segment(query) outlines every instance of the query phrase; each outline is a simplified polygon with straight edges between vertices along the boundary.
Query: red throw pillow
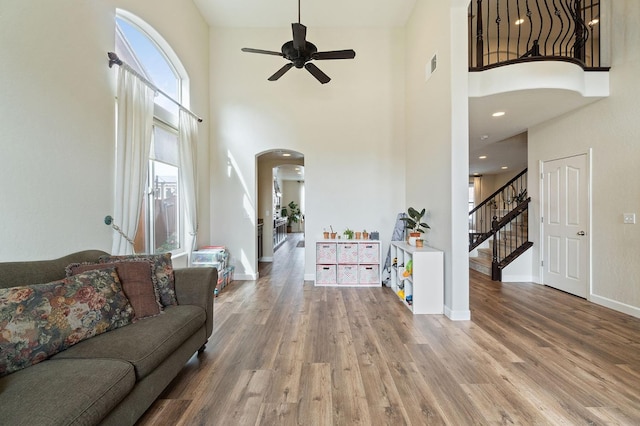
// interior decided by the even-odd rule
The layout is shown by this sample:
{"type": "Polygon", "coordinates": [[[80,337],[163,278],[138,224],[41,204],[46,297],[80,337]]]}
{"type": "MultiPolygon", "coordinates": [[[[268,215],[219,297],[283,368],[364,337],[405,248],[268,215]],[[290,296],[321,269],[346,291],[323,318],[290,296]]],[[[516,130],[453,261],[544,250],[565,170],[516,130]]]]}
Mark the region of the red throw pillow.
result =
{"type": "Polygon", "coordinates": [[[91,270],[115,267],[123,288],[124,292],[131,304],[135,313],[134,320],[158,315],[162,310],[156,289],[153,266],[150,262],[119,262],[115,263],[106,263],[96,264],[92,263],[76,264],[72,264],[67,267],[67,277],[91,270]]]}

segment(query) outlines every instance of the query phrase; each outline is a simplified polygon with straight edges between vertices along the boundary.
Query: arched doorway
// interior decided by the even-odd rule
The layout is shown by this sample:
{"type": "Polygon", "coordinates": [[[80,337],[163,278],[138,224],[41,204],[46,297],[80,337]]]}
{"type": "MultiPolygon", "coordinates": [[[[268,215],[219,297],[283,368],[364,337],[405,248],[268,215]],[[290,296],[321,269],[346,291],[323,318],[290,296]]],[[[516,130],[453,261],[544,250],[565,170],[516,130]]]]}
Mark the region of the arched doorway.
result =
{"type": "Polygon", "coordinates": [[[256,158],[257,170],[257,209],[256,213],[257,221],[257,242],[256,257],[258,262],[272,262],[277,249],[287,238],[287,228],[290,224],[289,232],[304,233],[305,194],[304,177],[304,154],[295,151],[283,149],[275,149],[258,154],[256,158]],[[295,215],[298,220],[292,220],[290,202],[299,208],[299,214],[295,215]]]}

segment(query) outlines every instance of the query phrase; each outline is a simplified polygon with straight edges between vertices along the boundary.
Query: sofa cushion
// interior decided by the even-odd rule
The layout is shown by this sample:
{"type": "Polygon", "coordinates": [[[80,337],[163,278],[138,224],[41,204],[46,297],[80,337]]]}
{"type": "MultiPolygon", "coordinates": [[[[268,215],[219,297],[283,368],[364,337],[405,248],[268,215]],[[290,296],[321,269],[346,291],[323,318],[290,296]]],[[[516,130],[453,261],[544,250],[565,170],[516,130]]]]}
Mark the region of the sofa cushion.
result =
{"type": "Polygon", "coordinates": [[[86,271],[111,267],[115,267],[122,285],[124,291],[134,310],[134,320],[157,315],[162,311],[162,307],[160,303],[156,287],[153,266],[151,262],[120,262],[116,263],[77,263],[71,264],[66,268],[67,276],[75,275],[86,271]]]}
{"type": "Polygon", "coordinates": [[[102,256],[98,259],[102,263],[124,262],[133,261],[152,262],[155,274],[157,288],[161,303],[163,307],[177,305],[175,293],[175,285],[174,276],[171,258],[171,253],[166,253],[157,255],[145,254],[140,255],[102,256]]]}
{"type": "Polygon", "coordinates": [[[192,305],[179,305],[165,308],[164,313],[155,317],[142,319],[129,325],[82,342],[56,355],[53,359],[84,358],[111,358],[125,360],[134,365],[137,381],[143,378],[151,372],[195,332],[205,324],[206,314],[202,308],[192,305]]]}
{"type": "Polygon", "coordinates": [[[48,357],[69,347],[83,340],[130,323],[133,316],[133,310],[121,287],[115,268],[109,268],[91,271],[50,283],[0,289],[0,377],[42,361],[48,357]]]}
{"type": "Polygon", "coordinates": [[[120,360],[102,359],[78,359],[76,360],[49,360],[14,373],[0,379],[0,423],[8,425],[79,425],[96,424],[110,412],[133,389],[135,382],[134,368],[130,364],[120,360]]]}

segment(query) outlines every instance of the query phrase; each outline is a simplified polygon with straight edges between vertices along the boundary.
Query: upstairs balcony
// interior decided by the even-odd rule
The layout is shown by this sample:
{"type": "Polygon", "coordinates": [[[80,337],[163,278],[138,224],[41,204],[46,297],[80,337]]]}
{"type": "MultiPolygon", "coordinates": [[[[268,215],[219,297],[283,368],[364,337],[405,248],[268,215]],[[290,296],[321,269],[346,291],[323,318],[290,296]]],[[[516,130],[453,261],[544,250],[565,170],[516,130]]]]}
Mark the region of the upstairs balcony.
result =
{"type": "MultiPolygon", "coordinates": [[[[470,158],[481,151],[486,156],[488,146],[522,134],[535,125],[609,96],[609,33],[606,3],[596,0],[471,0],[468,17],[469,65],[470,158]],[[508,117],[499,123],[490,116],[496,111],[507,111],[508,117]]],[[[490,171],[474,168],[471,162],[469,171],[481,174],[490,171]]],[[[495,147],[496,153],[506,147],[495,147]]]]}
{"type": "Polygon", "coordinates": [[[573,63],[588,71],[606,71],[610,68],[603,66],[603,55],[607,50],[602,47],[602,29],[600,0],[472,0],[469,9],[469,71],[482,71],[496,67],[520,63],[540,61],[563,61],[573,63]]]}

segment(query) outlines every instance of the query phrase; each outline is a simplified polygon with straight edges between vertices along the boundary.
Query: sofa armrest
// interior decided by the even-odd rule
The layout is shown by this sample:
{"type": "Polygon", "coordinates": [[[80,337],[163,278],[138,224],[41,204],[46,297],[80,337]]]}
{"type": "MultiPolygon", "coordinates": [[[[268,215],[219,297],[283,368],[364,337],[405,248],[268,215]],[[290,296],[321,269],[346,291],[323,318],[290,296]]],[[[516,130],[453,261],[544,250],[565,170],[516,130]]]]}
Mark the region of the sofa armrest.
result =
{"type": "Polygon", "coordinates": [[[211,335],[213,328],[213,311],[214,307],[213,300],[213,294],[217,281],[217,268],[207,267],[174,269],[176,299],[180,305],[188,304],[202,307],[206,312],[206,334],[207,338],[211,335]]]}

